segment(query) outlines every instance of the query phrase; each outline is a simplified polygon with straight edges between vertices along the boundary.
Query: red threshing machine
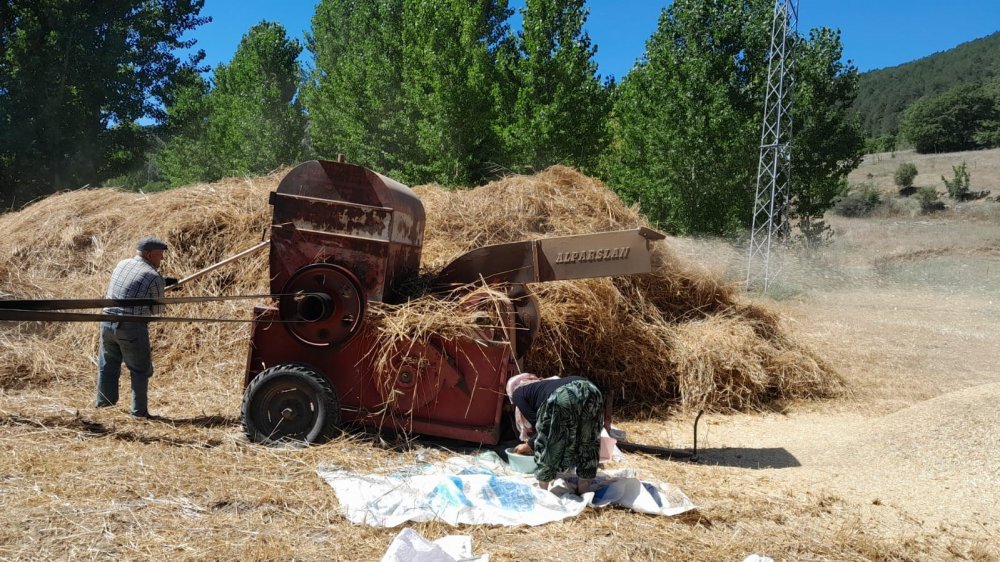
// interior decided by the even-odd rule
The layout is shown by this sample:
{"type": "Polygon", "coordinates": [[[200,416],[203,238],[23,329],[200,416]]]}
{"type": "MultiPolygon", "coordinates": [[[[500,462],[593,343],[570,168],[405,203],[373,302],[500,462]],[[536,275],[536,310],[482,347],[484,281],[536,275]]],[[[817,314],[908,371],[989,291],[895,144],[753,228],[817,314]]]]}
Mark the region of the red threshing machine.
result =
{"type": "Polygon", "coordinates": [[[269,200],[273,208],[269,260],[271,293],[277,295],[269,306],[256,308],[247,366],[242,413],[244,428],[251,441],[271,443],[289,440],[316,443],[327,439],[343,421],[483,444],[496,444],[500,436],[505,384],[530,346],[539,325],[538,305],[525,284],[546,281],[649,272],[651,242],[664,236],[648,228],[484,246],[458,257],[432,280],[432,285],[444,290],[457,288],[449,298],[476,300],[475,287],[490,286],[492,294],[501,294],[500,327],[471,328],[467,336],[454,338],[434,337],[395,344],[389,353],[390,361],[375,362],[373,348],[380,345],[376,328],[365,319],[371,302],[404,303],[404,287],[418,277],[426,214],[418,197],[408,187],[371,170],[342,162],[310,161],[297,166],[285,176],[269,200]]]}

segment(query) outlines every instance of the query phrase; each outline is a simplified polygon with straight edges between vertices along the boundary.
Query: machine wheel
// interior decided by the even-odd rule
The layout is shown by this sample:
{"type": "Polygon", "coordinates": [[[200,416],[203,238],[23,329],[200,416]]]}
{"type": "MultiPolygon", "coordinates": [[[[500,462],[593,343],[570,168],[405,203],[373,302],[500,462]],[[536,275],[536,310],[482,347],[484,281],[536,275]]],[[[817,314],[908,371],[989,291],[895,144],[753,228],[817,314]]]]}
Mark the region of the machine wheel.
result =
{"type": "Polygon", "coordinates": [[[309,444],[321,443],[332,437],[340,421],[340,402],[336,392],[326,378],[308,366],[296,364],[283,364],[266,369],[254,378],[245,391],[241,410],[244,430],[250,441],[267,444],[298,442],[309,444]]]}

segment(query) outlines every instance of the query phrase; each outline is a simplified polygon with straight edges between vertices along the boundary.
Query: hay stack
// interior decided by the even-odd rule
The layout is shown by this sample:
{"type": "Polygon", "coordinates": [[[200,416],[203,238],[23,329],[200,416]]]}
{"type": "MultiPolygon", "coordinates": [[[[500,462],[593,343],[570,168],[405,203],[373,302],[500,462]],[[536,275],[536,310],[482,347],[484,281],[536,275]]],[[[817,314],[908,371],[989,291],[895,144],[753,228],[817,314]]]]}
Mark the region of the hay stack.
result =
{"type": "MultiPolygon", "coordinates": [[[[775,398],[828,396],[839,389],[840,380],[817,356],[793,340],[773,313],[740,300],[734,289],[694,264],[682,264],[669,250],[669,238],[655,247],[655,273],[625,278],[558,282],[534,286],[541,305],[542,327],[527,360],[527,368],[541,374],[585,374],[616,394],[618,405],[658,408],[666,404],[722,409],[759,407],[775,398]]],[[[147,195],[124,193],[109,189],[85,190],[56,195],[0,218],[6,238],[0,241],[0,290],[9,298],[94,298],[103,296],[109,273],[117,261],[132,254],[134,241],[145,233],[159,234],[172,246],[163,273],[178,277],[216,262],[258,242],[270,220],[266,194],[277,186],[280,174],[252,180],[230,180],[147,195]]],[[[472,190],[452,191],[434,186],[416,187],[428,216],[422,262],[425,275],[431,275],[464,251],[486,245],[526,239],[649,226],[636,209],[625,206],[608,187],[569,168],[555,167],[533,176],[513,176],[472,190]]],[[[93,375],[97,330],[93,324],[0,325],[0,387],[10,389],[93,375]]],[[[197,375],[226,378],[238,395],[246,354],[247,324],[154,324],[156,367],[183,392],[197,393],[197,375]]],[[[268,291],[266,252],[199,279],[186,295],[253,294],[268,291]]],[[[424,297],[402,307],[379,307],[375,318],[387,336],[447,329],[427,320],[435,304],[424,297]]],[[[248,317],[251,302],[174,306],[171,316],[248,317]]],[[[212,396],[205,396],[202,409],[211,409],[212,396]]],[[[455,322],[454,313],[437,315],[455,322]]]]}
{"type": "MultiPolygon", "coordinates": [[[[179,277],[202,268],[259,242],[270,219],[266,195],[278,185],[279,174],[252,180],[233,179],[210,185],[200,184],[166,192],[147,194],[124,193],[113,189],[89,189],[51,195],[17,212],[0,216],[0,229],[7,234],[0,242],[0,294],[5,298],[103,298],[111,270],[118,261],[134,254],[134,242],[143,234],[155,234],[167,241],[171,248],[162,267],[164,274],[179,277]]],[[[28,323],[19,325],[0,324],[0,388],[18,388],[51,384],[92,386],[96,370],[97,327],[93,324],[28,323]]],[[[203,393],[203,379],[224,376],[238,394],[239,374],[245,364],[248,324],[151,324],[157,387],[162,387],[165,380],[178,383],[177,402],[190,404],[192,399],[204,401],[205,409],[212,409],[212,393],[203,393]]],[[[268,292],[266,251],[199,279],[196,291],[181,291],[182,295],[262,294],[268,292]]],[[[236,302],[173,306],[169,314],[179,316],[247,318],[252,302],[236,302]]]]}
{"type": "MultiPolygon", "coordinates": [[[[734,288],[697,264],[682,263],[670,250],[670,237],[654,246],[654,272],[648,275],[557,282],[533,286],[541,305],[542,328],[527,358],[527,369],[545,375],[583,374],[594,379],[606,391],[615,392],[617,405],[662,410],[662,405],[678,403],[687,408],[732,409],[758,408],[775,399],[833,396],[841,387],[841,379],[828,365],[781,327],[778,317],[761,306],[743,302],[734,288]]],[[[416,188],[427,209],[428,222],[423,262],[430,271],[441,268],[457,255],[479,246],[550,236],[578,234],[651,226],[637,209],[626,206],[607,186],[568,167],[556,166],[532,176],[512,176],[471,190],[451,191],[430,185],[416,188]]]]}

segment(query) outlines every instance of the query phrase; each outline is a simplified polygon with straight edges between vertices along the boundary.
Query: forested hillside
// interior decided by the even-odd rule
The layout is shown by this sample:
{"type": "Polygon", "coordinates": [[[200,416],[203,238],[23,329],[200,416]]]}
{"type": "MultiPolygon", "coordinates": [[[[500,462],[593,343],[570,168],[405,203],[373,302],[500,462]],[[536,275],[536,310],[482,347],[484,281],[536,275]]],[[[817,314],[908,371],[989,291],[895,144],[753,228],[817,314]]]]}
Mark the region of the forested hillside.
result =
{"type": "Polygon", "coordinates": [[[884,135],[895,135],[899,130],[899,124],[903,111],[916,100],[922,97],[940,94],[959,84],[980,84],[1000,75],[1000,31],[993,34],[903,65],[867,72],[860,75],[859,92],[853,108],[861,117],[863,129],[867,137],[878,137],[884,135]]]}

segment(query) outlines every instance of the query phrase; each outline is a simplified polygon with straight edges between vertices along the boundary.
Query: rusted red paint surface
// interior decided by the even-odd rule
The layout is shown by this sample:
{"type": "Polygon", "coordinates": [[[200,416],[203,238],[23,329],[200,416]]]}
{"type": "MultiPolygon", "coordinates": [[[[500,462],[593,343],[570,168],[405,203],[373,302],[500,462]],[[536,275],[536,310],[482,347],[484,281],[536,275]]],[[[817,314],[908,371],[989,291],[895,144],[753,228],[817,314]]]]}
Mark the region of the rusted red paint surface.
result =
{"type": "Polygon", "coordinates": [[[379,344],[374,330],[363,321],[368,301],[395,302],[403,297],[398,286],[418,275],[425,220],[423,205],[409,188],[375,172],[345,163],[313,161],[298,166],[285,177],[270,198],[273,209],[269,265],[272,294],[288,294],[267,307],[256,307],[254,314],[268,321],[321,317],[310,324],[256,323],[252,334],[245,385],[267,367],[288,363],[306,364],[325,375],[340,397],[343,420],[360,422],[375,428],[387,428],[493,445],[499,437],[504,401],[503,389],[513,366],[510,344],[479,333],[455,340],[433,338],[427,342],[402,342],[395,346],[388,365],[379,370],[374,363],[373,347],[379,344]],[[295,297],[292,293],[320,294],[323,298],[295,297]]]}

